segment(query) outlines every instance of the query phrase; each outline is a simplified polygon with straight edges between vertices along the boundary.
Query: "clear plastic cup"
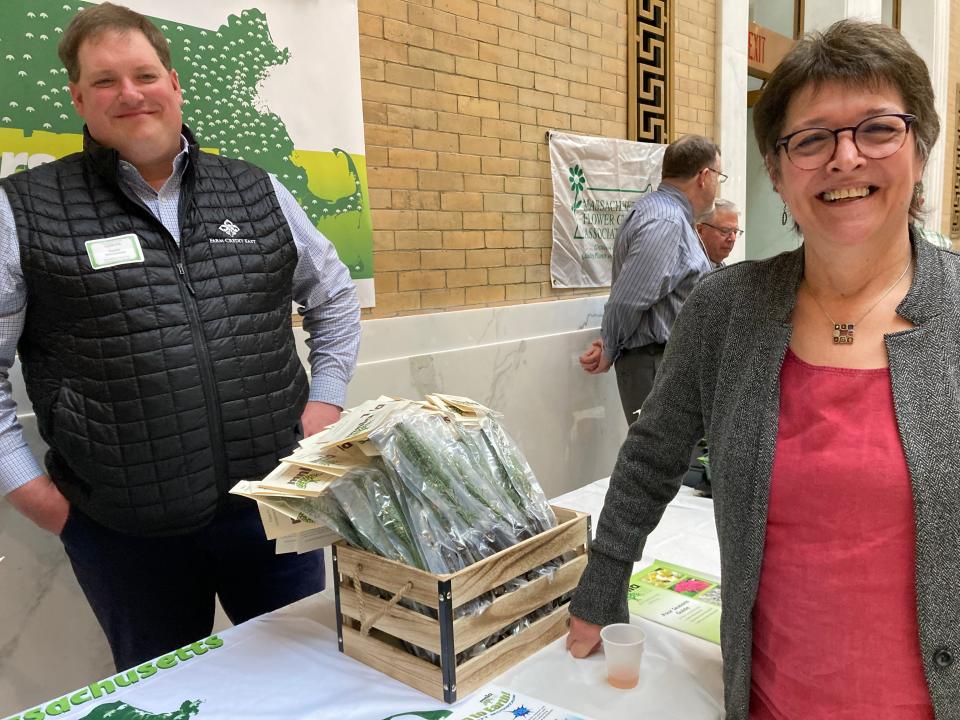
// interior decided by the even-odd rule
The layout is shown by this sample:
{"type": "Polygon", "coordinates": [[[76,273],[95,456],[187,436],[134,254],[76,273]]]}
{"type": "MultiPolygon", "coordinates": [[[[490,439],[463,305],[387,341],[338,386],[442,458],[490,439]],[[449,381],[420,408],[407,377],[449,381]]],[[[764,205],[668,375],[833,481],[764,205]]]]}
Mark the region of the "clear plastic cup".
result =
{"type": "Polygon", "coordinates": [[[606,661],[608,683],[612,686],[619,689],[629,689],[634,687],[638,684],[642,656],[644,649],[645,635],[639,627],[626,623],[610,624],[602,628],[601,635],[606,661]]]}

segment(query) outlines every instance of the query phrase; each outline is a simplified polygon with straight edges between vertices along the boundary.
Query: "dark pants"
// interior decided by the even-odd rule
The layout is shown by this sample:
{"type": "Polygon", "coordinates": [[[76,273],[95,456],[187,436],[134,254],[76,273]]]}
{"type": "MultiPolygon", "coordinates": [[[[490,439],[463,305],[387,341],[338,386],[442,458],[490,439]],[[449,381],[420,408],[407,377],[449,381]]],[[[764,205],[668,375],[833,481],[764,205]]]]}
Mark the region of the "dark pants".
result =
{"type": "MultiPolygon", "coordinates": [[[[661,344],[653,344],[623,351],[615,364],[615,369],[621,402],[628,425],[632,424],[637,418],[636,411],[640,409],[653,386],[655,378],[661,364],[665,345],[661,344]]],[[[702,452],[698,445],[692,449],[690,459],[690,468],[703,468],[698,459],[702,452]]],[[[688,483],[684,472],[684,484],[697,485],[702,482],[702,475],[695,475],[688,483]]]]}
{"type": "Polygon", "coordinates": [[[324,569],[322,552],[275,555],[275,542],[266,540],[257,508],[251,501],[249,506],[221,512],[210,525],[191,534],[164,538],[135,538],[106,529],[72,507],[61,538],[80,585],[109,642],[118,672],[209,636],[213,626],[216,594],[229,619],[235,624],[286,605],[323,589],[324,569]]]}
{"type": "Polygon", "coordinates": [[[652,389],[655,377],[661,363],[665,346],[661,344],[651,344],[636,348],[631,348],[622,351],[614,366],[621,403],[628,425],[632,424],[637,418],[636,412],[641,408],[644,401],[652,389]]]}

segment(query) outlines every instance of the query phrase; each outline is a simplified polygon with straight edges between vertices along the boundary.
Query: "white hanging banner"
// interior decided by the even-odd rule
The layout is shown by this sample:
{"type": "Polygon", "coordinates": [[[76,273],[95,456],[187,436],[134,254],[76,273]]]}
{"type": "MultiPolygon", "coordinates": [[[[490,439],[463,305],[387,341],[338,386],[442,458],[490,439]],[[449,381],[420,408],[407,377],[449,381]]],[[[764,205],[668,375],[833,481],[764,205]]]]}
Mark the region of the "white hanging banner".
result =
{"type": "Polygon", "coordinates": [[[657,188],[660,182],[662,157],[666,146],[618,139],[573,135],[552,132],[548,135],[553,185],[553,240],[551,262],[552,287],[560,288],[597,287],[609,286],[611,282],[613,244],[624,217],[639,197],[657,188]]]}

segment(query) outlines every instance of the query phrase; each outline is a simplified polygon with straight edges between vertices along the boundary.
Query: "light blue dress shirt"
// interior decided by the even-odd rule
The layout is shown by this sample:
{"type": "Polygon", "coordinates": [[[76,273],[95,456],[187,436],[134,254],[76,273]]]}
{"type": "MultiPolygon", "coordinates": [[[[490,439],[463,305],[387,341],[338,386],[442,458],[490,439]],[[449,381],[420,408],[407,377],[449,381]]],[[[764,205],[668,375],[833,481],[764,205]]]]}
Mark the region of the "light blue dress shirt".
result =
{"type": "Polygon", "coordinates": [[[694,227],[692,206],[681,190],[664,182],[657,190],[639,199],[631,209],[621,225],[614,245],[611,293],[605,306],[601,329],[605,356],[615,362],[623,350],[655,343],[665,343],[682,305],[698,281],[713,269],[694,227]]]}

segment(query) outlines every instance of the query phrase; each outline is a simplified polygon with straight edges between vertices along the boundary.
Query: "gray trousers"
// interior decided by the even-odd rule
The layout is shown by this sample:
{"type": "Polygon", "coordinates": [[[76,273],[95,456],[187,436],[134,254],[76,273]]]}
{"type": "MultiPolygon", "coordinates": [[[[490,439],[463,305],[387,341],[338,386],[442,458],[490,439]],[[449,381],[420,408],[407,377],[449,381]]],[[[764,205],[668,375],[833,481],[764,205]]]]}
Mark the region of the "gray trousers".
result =
{"type": "Polygon", "coordinates": [[[644,401],[652,388],[656,374],[663,358],[664,344],[651,344],[637,348],[625,349],[621,354],[614,366],[621,403],[628,426],[637,418],[636,412],[641,408],[644,401]]]}

